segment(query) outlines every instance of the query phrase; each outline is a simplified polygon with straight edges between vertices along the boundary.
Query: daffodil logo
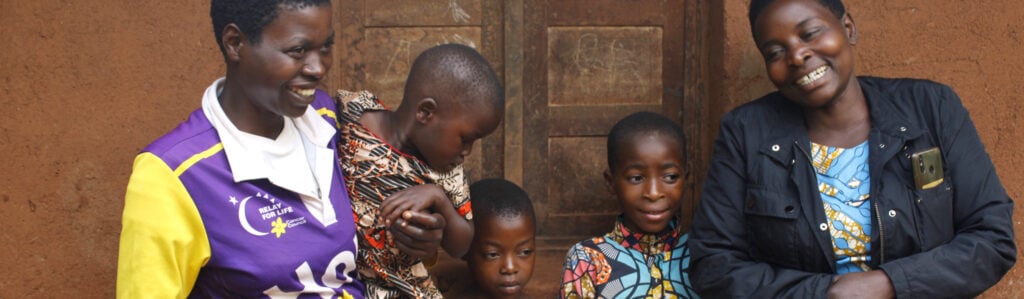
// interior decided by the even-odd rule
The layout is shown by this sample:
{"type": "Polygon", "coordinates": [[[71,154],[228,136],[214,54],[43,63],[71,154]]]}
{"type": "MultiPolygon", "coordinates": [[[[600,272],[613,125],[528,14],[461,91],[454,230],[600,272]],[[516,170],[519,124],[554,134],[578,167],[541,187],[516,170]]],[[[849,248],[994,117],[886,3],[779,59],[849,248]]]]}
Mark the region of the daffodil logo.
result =
{"type": "Polygon", "coordinates": [[[286,230],[287,224],[282,221],[281,217],[277,217],[275,221],[271,223],[273,228],[272,227],[271,233],[274,233],[278,239],[282,234],[286,233],[286,230]]]}

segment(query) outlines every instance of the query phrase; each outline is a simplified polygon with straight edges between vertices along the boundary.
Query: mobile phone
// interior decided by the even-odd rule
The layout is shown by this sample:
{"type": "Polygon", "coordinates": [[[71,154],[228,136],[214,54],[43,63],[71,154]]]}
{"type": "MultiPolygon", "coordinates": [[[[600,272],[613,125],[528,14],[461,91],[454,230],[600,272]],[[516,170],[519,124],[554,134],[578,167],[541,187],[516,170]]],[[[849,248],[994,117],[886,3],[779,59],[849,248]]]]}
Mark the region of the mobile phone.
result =
{"type": "Polygon", "coordinates": [[[941,184],[944,180],[943,163],[941,152],[937,146],[924,151],[915,153],[911,155],[912,166],[912,170],[916,187],[920,190],[924,190],[933,188],[941,184]]]}

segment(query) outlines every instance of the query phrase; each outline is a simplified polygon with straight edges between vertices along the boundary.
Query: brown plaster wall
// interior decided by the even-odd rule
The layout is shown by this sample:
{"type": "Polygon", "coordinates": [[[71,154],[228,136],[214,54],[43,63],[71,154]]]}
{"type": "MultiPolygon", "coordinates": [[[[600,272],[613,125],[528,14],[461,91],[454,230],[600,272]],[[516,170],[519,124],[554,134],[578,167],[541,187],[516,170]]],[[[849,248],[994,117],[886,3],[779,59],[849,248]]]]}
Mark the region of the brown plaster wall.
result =
{"type": "Polygon", "coordinates": [[[185,118],[189,112],[198,107],[202,90],[223,72],[219,52],[212,38],[208,14],[208,1],[16,0],[0,2],[0,107],[0,153],[4,153],[0,167],[0,270],[0,298],[37,298],[58,297],[113,298],[120,216],[126,184],[135,153],[185,118]]]}
{"type": "MultiPolygon", "coordinates": [[[[219,52],[210,32],[207,1],[0,0],[0,153],[4,154],[0,169],[0,270],[0,298],[75,296],[89,298],[113,298],[117,245],[123,196],[134,154],[152,140],[166,132],[199,105],[199,93],[223,72],[219,52]]],[[[1024,68],[1024,57],[1011,52],[1022,47],[1020,16],[1024,16],[1024,5],[1014,0],[990,0],[976,4],[959,1],[907,0],[846,0],[861,30],[857,53],[858,73],[885,76],[909,76],[933,79],[953,86],[962,96],[1012,198],[1024,196],[1024,185],[1014,183],[1024,180],[1024,153],[1014,150],[1022,145],[1021,95],[1024,91],[1017,69],[1024,68]]],[[[746,2],[729,0],[712,4],[711,52],[712,75],[710,112],[713,118],[737,105],[770,91],[760,59],[750,40],[745,13],[746,2]]],[[[1018,266],[987,296],[992,297],[1021,297],[1024,292],[1014,289],[1024,278],[1018,266]]],[[[1017,232],[1024,227],[1017,221],[1017,232]]]]}
{"type": "MultiPolygon", "coordinates": [[[[848,11],[853,15],[859,34],[855,57],[857,74],[887,77],[913,77],[930,79],[950,85],[960,95],[972,118],[1010,196],[1018,200],[1015,210],[1015,228],[1018,248],[1024,238],[1024,226],[1020,221],[1024,207],[1019,200],[1024,199],[1024,185],[1018,183],[1024,180],[1024,154],[1019,150],[1024,144],[1024,105],[1020,71],[1024,66],[1024,57],[1015,52],[1023,46],[1024,25],[1020,22],[1024,12],[1024,4],[1016,0],[992,0],[979,2],[920,0],[845,0],[848,11]]],[[[746,10],[749,1],[725,0],[722,27],[712,31],[723,33],[723,37],[711,52],[724,54],[712,57],[712,65],[720,65],[719,71],[712,70],[713,78],[711,116],[716,119],[731,108],[774,90],[765,73],[762,60],[751,39],[746,10]]],[[[1024,283],[1024,270],[1016,265],[999,284],[984,295],[994,298],[1014,298],[1024,296],[1019,284],[1024,283]]]]}

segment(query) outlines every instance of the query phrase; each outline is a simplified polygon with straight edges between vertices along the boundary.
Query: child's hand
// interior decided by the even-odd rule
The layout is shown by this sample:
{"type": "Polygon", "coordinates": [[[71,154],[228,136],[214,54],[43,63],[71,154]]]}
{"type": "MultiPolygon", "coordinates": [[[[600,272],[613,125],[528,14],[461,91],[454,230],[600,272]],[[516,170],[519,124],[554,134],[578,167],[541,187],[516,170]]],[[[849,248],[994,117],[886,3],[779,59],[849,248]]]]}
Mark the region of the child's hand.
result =
{"type": "Polygon", "coordinates": [[[445,218],[439,214],[435,213],[425,213],[417,211],[405,211],[402,218],[396,220],[389,227],[397,248],[411,257],[420,259],[434,256],[441,244],[446,223],[445,218]]]}
{"type": "Polygon", "coordinates": [[[411,187],[394,194],[384,200],[379,211],[378,217],[382,217],[384,221],[385,225],[389,226],[395,223],[398,218],[403,216],[405,212],[410,211],[423,212],[429,210],[436,212],[435,205],[443,203],[447,203],[447,196],[439,186],[432,184],[424,184],[411,187]]]}

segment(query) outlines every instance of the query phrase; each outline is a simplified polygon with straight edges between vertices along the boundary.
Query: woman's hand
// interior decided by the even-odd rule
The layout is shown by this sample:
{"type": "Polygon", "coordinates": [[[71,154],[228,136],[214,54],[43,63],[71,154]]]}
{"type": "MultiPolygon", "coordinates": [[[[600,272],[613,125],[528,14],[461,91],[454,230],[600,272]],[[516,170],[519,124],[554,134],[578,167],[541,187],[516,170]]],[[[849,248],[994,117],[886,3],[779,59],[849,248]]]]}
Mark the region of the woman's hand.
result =
{"type": "Polygon", "coordinates": [[[441,244],[446,223],[444,217],[437,213],[429,213],[417,211],[406,211],[401,213],[402,217],[393,221],[389,227],[396,245],[400,250],[411,257],[419,259],[433,257],[436,253],[441,244]]]}
{"type": "Polygon", "coordinates": [[[836,277],[828,291],[828,298],[894,298],[895,295],[893,286],[887,274],[881,270],[873,270],[865,272],[857,272],[845,274],[836,277]]]}

